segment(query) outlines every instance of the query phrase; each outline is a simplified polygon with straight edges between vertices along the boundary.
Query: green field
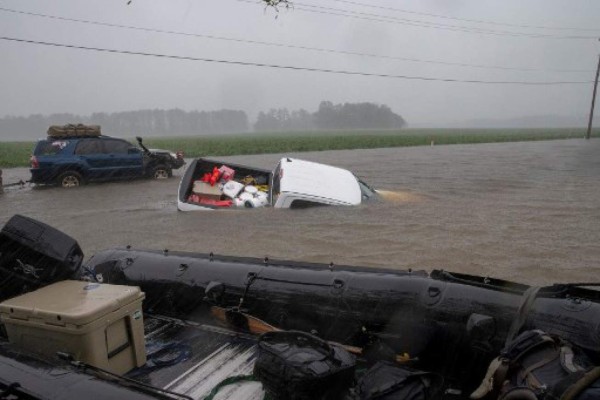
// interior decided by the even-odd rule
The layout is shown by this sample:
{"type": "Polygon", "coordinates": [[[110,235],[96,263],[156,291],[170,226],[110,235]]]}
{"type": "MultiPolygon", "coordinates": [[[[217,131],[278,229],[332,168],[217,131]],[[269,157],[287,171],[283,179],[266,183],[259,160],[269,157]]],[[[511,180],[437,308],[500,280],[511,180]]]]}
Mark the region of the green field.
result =
{"type": "MultiPolygon", "coordinates": [[[[405,129],[398,131],[336,131],[318,132],[252,133],[233,135],[161,138],[148,138],[144,140],[146,147],[185,151],[186,157],[215,156],[333,150],[378,148],[431,145],[432,140],[436,145],[453,144],[484,143],[584,138],[585,129],[572,129],[405,129]]],[[[34,142],[0,142],[0,168],[28,166],[34,142]]],[[[593,137],[600,137],[600,128],[593,131],[593,137]]]]}

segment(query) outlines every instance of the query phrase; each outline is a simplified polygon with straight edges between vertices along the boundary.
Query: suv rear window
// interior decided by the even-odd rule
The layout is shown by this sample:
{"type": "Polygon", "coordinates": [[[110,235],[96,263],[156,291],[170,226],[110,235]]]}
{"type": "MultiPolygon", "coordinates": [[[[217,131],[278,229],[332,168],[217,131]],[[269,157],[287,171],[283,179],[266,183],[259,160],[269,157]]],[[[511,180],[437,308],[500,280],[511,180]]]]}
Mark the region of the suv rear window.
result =
{"type": "Polygon", "coordinates": [[[84,140],[80,140],[75,150],[75,154],[79,155],[94,154],[98,154],[103,153],[103,146],[100,140],[96,139],[86,139],[84,140]]]}
{"type": "Polygon", "coordinates": [[[50,156],[59,154],[69,143],[69,141],[59,140],[55,140],[51,141],[43,140],[44,141],[39,141],[34,151],[34,155],[39,156],[50,156]]]}

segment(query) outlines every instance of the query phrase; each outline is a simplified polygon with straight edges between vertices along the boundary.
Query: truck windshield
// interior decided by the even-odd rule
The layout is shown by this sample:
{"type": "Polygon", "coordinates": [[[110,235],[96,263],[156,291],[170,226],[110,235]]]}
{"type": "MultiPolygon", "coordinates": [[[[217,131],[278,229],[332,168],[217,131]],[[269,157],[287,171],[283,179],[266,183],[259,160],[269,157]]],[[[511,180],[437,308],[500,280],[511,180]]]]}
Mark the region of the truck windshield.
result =
{"type": "Polygon", "coordinates": [[[363,181],[360,178],[356,177],[358,183],[361,190],[361,194],[363,199],[364,200],[368,199],[372,197],[376,194],[376,191],[371,187],[363,181]]]}
{"type": "Polygon", "coordinates": [[[273,172],[271,177],[272,181],[270,186],[271,194],[271,204],[274,206],[280,193],[281,168],[281,163],[279,163],[273,172]]]}

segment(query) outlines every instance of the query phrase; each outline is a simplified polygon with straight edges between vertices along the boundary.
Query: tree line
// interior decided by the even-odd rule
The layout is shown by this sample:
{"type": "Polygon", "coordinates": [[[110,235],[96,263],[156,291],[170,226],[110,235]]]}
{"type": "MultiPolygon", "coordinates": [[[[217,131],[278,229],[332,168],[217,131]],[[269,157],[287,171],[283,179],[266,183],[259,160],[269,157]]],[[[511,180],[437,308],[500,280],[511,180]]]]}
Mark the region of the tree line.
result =
{"type": "Polygon", "coordinates": [[[94,113],[88,116],[82,116],[65,113],[46,116],[38,114],[22,117],[8,116],[0,119],[0,136],[6,136],[28,138],[42,138],[50,125],[62,125],[74,123],[101,125],[103,134],[121,136],[198,135],[228,133],[242,133],[250,131],[300,131],[342,129],[397,129],[403,127],[406,123],[400,115],[396,114],[387,106],[370,103],[356,103],[334,104],[328,101],[323,101],[316,112],[312,113],[302,109],[291,111],[285,108],[273,109],[266,112],[260,112],[256,121],[251,128],[246,112],[238,110],[196,111],[185,111],[180,109],[162,110],[157,109],[110,113],[94,113]]]}
{"type": "Polygon", "coordinates": [[[254,131],[296,131],[319,130],[350,129],[376,129],[380,130],[391,129],[400,129],[406,125],[406,121],[399,115],[393,112],[388,106],[371,103],[354,103],[334,104],[329,101],[321,101],[317,112],[311,113],[303,109],[290,112],[286,108],[272,109],[267,112],[260,112],[254,125],[254,131]]]}
{"type": "Polygon", "coordinates": [[[230,110],[206,111],[186,111],[178,109],[164,110],[157,109],[110,113],[94,113],[88,116],[81,116],[67,113],[44,116],[38,114],[25,117],[7,117],[0,119],[0,135],[22,135],[26,137],[34,134],[38,137],[43,137],[50,125],[62,125],[76,123],[101,125],[103,134],[121,136],[155,136],[168,134],[183,135],[213,134],[226,133],[247,132],[249,124],[247,115],[244,111],[230,110]]]}

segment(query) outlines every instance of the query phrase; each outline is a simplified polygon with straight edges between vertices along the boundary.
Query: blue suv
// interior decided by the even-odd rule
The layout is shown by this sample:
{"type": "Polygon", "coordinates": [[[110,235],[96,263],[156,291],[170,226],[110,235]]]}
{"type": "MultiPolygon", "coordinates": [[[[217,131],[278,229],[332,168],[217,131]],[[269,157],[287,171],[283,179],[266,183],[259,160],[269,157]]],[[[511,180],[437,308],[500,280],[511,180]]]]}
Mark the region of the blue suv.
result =
{"type": "Polygon", "coordinates": [[[76,187],[91,181],[101,181],[138,178],[145,177],[158,179],[172,177],[172,169],[179,169],[184,163],[182,152],[176,154],[165,150],[149,150],[142,143],[142,138],[137,138],[140,147],[135,146],[125,140],[102,135],[80,137],[76,136],[60,137],[49,137],[36,143],[31,160],[31,182],[38,184],[56,184],[66,188],[76,187]]]}

